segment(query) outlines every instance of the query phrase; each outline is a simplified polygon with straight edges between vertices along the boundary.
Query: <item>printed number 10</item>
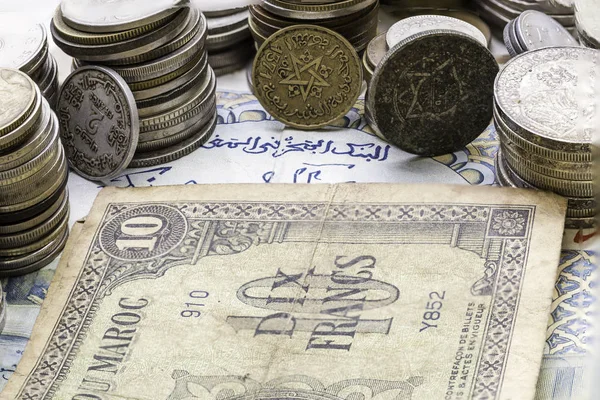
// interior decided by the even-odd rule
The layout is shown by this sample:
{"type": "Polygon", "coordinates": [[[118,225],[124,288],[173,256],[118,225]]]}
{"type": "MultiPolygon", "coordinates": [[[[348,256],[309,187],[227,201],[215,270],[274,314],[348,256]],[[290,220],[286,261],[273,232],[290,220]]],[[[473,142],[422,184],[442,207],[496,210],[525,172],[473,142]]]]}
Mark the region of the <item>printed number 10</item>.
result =
{"type": "MultiPolygon", "coordinates": [[[[184,303],[188,309],[181,311],[180,315],[183,317],[188,318],[192,317],[197,318],[202,315],[201,311],[193,309],[199,307],[203,307],[206,305],[202,303],[184,303]]],[[[203,299],[208,297],[209,293],[205,291],[193,291],[188,295],[193,299],[203,299]]]]}
{"type": "Polygon", "coordinates": [[[156,245],[158,238],[154,235],[162,229],[164,224],[162,220],[158,218],[149,216],[142,216],[129,219],[121,224],[121,231],[123,234],[114,242],[119,250],[142,249],[153,251],[156,245]]]}

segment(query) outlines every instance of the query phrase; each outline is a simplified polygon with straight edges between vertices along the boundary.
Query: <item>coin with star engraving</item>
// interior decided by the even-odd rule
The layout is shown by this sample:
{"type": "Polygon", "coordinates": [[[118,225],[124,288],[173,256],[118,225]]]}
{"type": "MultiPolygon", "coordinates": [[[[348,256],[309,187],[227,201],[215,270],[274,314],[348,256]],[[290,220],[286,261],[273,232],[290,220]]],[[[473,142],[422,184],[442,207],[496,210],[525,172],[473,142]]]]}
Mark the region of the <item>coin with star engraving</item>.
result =
{"type": "Polygon", "coordinates": [[[362,83],[362,63],[352,45],[340,35],[323,27],[308,25],[296,25],[278,31],[266,40],[259,50],[255,58],[252,76],[256,95],[263,107],[275,118],[289,126],[301,129],[312,129],[325,126],[345,115],[355,103],[361,91],[362,83]]]}
{"type": "Polygon", "coordinates": [[[449,30],[433,30],[416,34],[399,43],[387,53],[374,72],[367,96],[367,106],[371,113],[372,127],[388,140],[406,152],[423,156],[438,156],[459,150],[479,136],[491,122],[493,113],[494,80],[499,68],[493,56],[483,44],[469,35],[449,30]]]}
{"type": "Polygon", "coordinates": [[[139,124],[137,108],[131,91],[123,79],[113,71],[105,67],[87,66],[76,70],[67,78],[60,90],[57,109],[60,127],[60,137],[65,149],[71,167],[79,174],[87,179],[99,181],[113,178],[126,168],[133,157],[139,139],[139,124]]]}

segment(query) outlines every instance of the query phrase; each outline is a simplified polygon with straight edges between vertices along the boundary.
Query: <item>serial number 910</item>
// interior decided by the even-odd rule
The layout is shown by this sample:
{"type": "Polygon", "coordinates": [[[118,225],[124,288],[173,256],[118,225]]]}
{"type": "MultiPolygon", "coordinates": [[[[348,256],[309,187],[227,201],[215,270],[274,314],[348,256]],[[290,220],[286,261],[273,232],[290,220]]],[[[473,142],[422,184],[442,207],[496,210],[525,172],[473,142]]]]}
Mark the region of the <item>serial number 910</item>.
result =
{"type": "MultiPolygon", "coordinates": [[[[186,309],[181,311],[180,315],[185,318],[199,318],[203,313],[199,310],[206,304],[198,302],[187,302],[183,304],[185,305],[186,309]]],[[[196,290],[189,293],[189,297],[193,299],[205,299],[209,297],[209,292],[200,290],[196,290]]]]}

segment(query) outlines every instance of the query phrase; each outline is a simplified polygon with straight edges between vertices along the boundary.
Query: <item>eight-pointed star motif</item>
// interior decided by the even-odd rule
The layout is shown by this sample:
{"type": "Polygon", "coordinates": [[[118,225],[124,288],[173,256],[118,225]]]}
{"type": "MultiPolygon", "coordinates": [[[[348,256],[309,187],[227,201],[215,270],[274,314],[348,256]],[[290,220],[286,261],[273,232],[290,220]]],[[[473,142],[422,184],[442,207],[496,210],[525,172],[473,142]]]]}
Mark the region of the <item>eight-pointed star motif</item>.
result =
{"type": "Polygon", "coordinates": [[[291,57],[294,69],[294,74],[291,75],[279,82],[280,84],[291,85],[298,85],[300,89],[304,101],[306,101],[313,87],[328,87],[330,86],[318,73],[322,61],[322,57],[318,57],[309,63],[305,63],[301,61],[292,54],[291,57]],[[306,73],[307,77],[309,79],[303,79],[303,73],[306,73]]]}

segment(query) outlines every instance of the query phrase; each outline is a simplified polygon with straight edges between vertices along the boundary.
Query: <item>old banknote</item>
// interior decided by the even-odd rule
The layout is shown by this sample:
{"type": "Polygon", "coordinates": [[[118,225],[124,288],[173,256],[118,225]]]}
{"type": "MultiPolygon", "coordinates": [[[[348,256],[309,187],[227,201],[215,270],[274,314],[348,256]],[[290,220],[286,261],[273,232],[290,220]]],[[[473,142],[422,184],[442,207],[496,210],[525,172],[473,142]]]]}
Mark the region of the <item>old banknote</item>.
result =
{"type": "Polygon", "coordinates": [[[225,185],[103,190],[79,235],[73,237],[72,252],[59,266],[24,356],[0,398],[5,399],[324,399],[374,399],[470,398],[525,399],[534,397],[560,247],[565,201],[554,195],[516,190],[449,186],[347,184],[343,185],[225,185]]]}

